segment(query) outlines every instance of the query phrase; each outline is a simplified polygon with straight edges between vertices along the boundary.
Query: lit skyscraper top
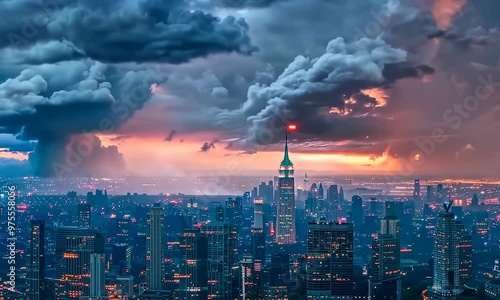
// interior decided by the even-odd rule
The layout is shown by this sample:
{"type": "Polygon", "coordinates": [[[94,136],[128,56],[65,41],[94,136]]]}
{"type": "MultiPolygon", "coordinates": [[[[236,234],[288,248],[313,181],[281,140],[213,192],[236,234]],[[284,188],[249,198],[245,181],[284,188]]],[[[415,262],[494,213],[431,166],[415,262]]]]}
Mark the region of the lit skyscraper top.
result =
{"type": "MultiPolygon", "coordinates": [[[[277,218],[276,225],[276,242],[279,244],[294,244],[296,239],[295,226],[295,206],[294,173],[293,164],[289,158],[288,145],[288,131],[286,132],[284,157],[280,165],[279,171],[278,188],[277,218]]],[[[293,125],[289,125],[287,130],[295,130],[297,126],[293,125]]]]}

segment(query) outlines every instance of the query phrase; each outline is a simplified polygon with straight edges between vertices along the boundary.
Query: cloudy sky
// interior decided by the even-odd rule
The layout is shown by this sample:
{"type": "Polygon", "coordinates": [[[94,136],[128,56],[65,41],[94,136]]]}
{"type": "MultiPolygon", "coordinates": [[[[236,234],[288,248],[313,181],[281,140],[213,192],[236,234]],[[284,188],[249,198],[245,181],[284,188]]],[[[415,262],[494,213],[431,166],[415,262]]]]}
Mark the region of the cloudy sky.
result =
{"type": "Polygon", "coordinates": [[[189,176],[227,173],[231,175],[275,174],[282,156],[285,123],[298,123],[299,130],[290,134],[291,157],[298,172],[338,174],[389,174],[413,177],[423,175],[463,176],[498,176],[500,138],[500,50],[500,2],[495,0],[163,0],[0,0],[2,19],[0,26],[0,176],[36,175],[41,176],[189,176]]]}

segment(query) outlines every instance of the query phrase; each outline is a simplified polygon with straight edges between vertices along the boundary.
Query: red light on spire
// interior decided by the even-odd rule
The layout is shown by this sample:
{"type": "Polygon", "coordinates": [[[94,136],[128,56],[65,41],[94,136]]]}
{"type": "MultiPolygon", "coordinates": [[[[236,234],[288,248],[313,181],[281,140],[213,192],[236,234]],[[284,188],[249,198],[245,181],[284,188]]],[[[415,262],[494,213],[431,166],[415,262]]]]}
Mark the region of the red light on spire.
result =
{"type": "Polygon", "coordinates": [[[295,124],[288,124],[287,128],[288,130],[293,131],[297,129],[297,125],[295,124]]]}

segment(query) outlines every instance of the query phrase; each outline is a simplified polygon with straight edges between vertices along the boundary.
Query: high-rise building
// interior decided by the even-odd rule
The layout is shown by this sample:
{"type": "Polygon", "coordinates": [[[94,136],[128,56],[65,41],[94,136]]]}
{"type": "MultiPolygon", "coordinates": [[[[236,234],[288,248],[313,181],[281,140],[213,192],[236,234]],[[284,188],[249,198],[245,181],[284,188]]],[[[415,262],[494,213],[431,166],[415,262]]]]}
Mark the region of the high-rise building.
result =
{"type": "Polygon", "coordinates": [[[278,191],[276,230],[276,243],[281,244],[295,244],[296,240],[295,215],[295,199],[294,176],[294,171],[293,164],[289,158],[288,147],[288,140],[286,134],[284,157],[279,168],[278,191]]]}
{"type": "Polygon", "coordinates": [[[212,202],[209,211],[209,221],[213,223],[217,223],[224,222],[224,208],[221,202],[212,202]]]}
{"type": "Polygon", "coordinates": [[[100,253],[91,253],[90,256],[90,295],[88,296],[95,297],[102,297],[106,296],[105,289],[105,258],[104,254],[100,253]]]}
{"type": "Polygon", "coordinates": [[[307,294],[310,299],[353,299],[353,271],[353,224],[344,224],[320,222],[308,223],[307,269],[307,294]]]}
{"type": "Polygon", "coordinates": [[[318,189],[318,198],[320,199],[324,199],[324,189],[322,183],[320,183],[318,189]]]}
{"type": "Polygon", "coordinates": [[[78,226],[81,228],[91,228],[91,208],[90,204],[85,203],[82,203],[78,204],[78,226]]]}
{"type": "Polygon", "coordinates": [[[290,276],[290,257],[288,253],[282,253],[276,253],[271,256],[271,263],[269,283],[270,286],[286,286],[287,280],[290,276]]]}
{"type": "Polygon", "coordinates": [[[400,221],[396,216],[394,206],[394,202],[386,202],[386,209],[385,216],[381,221],[380,235],[374,241],[372,247],[372,254],[371,275],[373,284],[372,287],[372,293],[375,299],[399,299],[397,295],[401,295],[400,284],[400,276],[401,272],[400,261],[400,221]]]}
{"type": "Polygon", "coordinates": [[[91,276],[91,253],[104,253],[104,239],[101,233],[93,229],[73,227],[58,227],[56,235],[56,247],[55,252],[57,285],[55,289],[56,299],[58,300],[79,299],[79,297],[90,296],[91,276]]]}
{"type": "Polygon", "coordinates": [[[202,231],[206,236],[208,240],[208,258],[208,299],[233,300],[233,298],[238,296],[237,290],[240,277],[238,275],[240,274],[237,260],[238,256],[237,239],[237,231],[236,226],[223,223],[210,223],[203,226],[202,231]]]}
{"type": "Polygon", "coordinates": [[[459,240],[455,218],[454,214],[449,211],[454,201],[450,200],[451,201],[444,204],[444,211],[440,212],[438,217],[434,242],[433,258],[434,262],[433,285],[428,288],[430,300],[453,299],[461,293],[460,284],[460,273],[459,240]]]}
{"type": "Polygon", "coordinates": [[[187,207],[189,216],[192,218],[193,223],[197,223],[199,220],[199,211],[197,199],[195,197],[191,197],[187,203],[187,207]]]}
{"type": "Polygon", "coordinates": [[[111,266],[117,269],[119,275],[123,275],[128,273],[131,271],[132,255],[132,247],[127,244],[122,243],[120,244],[113,244],[112,249],[111,266]]]}
{"type": "Polygon", "coordinates": [[[45,271],[45,243],[44,239],[45,225],[44,221],[35,220],[30,222],[30,231],[29,244],[27,268],[26,287],[26,293],[29,300],[43,300],[45,296],[44,269],[45,271]]]}
{"type": "Polygon", "coordinates": [[[330,185],[327,191],[327,202],[328,204],[326,205],[327,209],[327,221],[330,221],[337,222],[339,217],[338,213],[339,199],[339,193],[337,185],[330,185]]]}
{"type": "Polygon", "coordinates": [[[413,196],[413,200],[415,212],[416,214],[421,215],[423,210],[423,205],[421,200],[420,189],[420,181],[419,179],[415,179],[414,184],[413,196]]]}
{"type": "Polygon", "coordinates": [[[180,255],[181,259],[179,279],[179,299],[192,300],[201,300],[208,299],[208,279],[207,275],[208,265],[208,240],[206,235],[201,233],[199,229],[194,230],[190,229],[185,229],[180,239],[180,255]]]}
{"type": "Polygon", "coordinates": [[[477,208],[479,205],[479,201],[478,197],[476,193],[474,193],[471,200],[471,206],[475,208],[477,208]]]}
{"type": "Polygon", "coordinates": [[[345,197],[343,187],[341,186],[339,190],[339,195],[338,202],[339,200],[339,204],[342,208],[344,205],[345,197]]]}
{"type": "Polygon", "coordinates": [[[500,279],[500,259],[496,259],[494,263],[493,271],[493,275],[495,279],[500,279]]]}
{"type": "Polygon", "coordinates": [[[489,245],[489,233],[490,229],[489,222],[489,216],[487,211],[477,211],[473,213],[473,225],[472,230],[473,230],[472,234],[473,242],[473,248],[477,251],[483,251],[488,249],[489,245]]]}
{"type": "Polygon", "coordinates": [[[463,223],[457,221],[456,224],[457,228],[456,231],[458,235],[458,239],[459,257],[459,268],[460,286],[462,287],[467,282],[471,279],[472,273],[471,275],[472,269],[472,253],[473,255],[472,246],[472,237],[465,228],[463,223]]]}
{"type": "Polygon", "coordinates": [[[163,233],[164,227],[164,220],[165,216],[163,208],[159,204],[155,204],[147,215],[146,242],[146,271],[147,289],[152,290],[163,290],[163,285],[164,275],[165,275],[163,262],[164,258],[164,249],[166,244],[164,241],[163,233]]]}
{"type": "Polygon", "coordinates": [[[265,241],[266,237],[263,228],[263,210],[262,212],[263,198],[254,198],[254,225],[252,229],[252,243],[251,274],[252,278],[251,280],[252,284],[248,299],[262,299],[263,293],[262,295],[263,285],[262,281],[263,273],[262,275],[263,267],[265,264],[265,241]]]}
{"type": "Polygon", "coordinates": [[[427,203],[429,203],[433,201],[434,199],[434,186],[431,185],[427,185],[426,191],[427,189],[426,198],[427,203]]]}
{"type": "Polygon", "coordinates": [[[359,195],[354,195],[352,198],[351,215],[354,226],[358,227],[358,229],[362,227],[364,216],[362,203],[362,199],[359,195]]]}

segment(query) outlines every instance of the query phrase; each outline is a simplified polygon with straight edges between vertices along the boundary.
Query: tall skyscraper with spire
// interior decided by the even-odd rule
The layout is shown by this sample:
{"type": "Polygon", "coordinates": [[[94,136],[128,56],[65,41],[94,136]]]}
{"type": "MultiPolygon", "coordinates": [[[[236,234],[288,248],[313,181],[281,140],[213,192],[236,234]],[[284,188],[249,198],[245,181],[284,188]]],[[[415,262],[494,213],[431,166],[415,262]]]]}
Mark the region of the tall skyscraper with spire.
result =
{"type": "Polygon", "coordinates": [[[288,131],[286,133],[284,157],[280,165],[278,183],[278,194],[276,230],[276,242],[279,244],[295,244],[296,240],[295,219],[295,199],[294,176],[294,171],[293,164],[289,158],[288,147],[288,131]]]}
{"type": "Polygon", "coordinates": [[[429,289],[429,300],[455,299],[461,293],[460,284],[460,246],[459,234],[454,214],[449,211],[454,201],[451,200],[444,204],[444,211],[440,212],[438,217],[434,242],[433,261],[434,259],[433,284],[429,289]]]}

